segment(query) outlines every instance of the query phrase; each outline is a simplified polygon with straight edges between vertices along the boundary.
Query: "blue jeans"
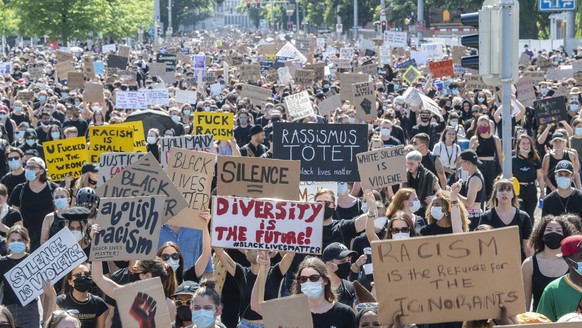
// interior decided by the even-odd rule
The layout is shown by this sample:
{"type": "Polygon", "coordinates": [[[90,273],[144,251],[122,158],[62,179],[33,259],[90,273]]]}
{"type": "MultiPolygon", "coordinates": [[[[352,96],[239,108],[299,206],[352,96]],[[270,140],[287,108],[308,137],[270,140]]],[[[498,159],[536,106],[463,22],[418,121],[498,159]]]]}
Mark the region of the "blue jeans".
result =
{"type": "Polygon", "coordinates": [[[41,320],[37,300],[34,300],[24,307],[19,304],[15,304],[7,305],[6,306],[10,311],[15,321],[17,327],[22,328],[39,328],[41,320]]]}
{"type": "Polygon", "coordinates": [[[264,328],[264,324],[260,324],[254,323],[244,319],[241,319],[238,325],[238,328],[264,328]]]}

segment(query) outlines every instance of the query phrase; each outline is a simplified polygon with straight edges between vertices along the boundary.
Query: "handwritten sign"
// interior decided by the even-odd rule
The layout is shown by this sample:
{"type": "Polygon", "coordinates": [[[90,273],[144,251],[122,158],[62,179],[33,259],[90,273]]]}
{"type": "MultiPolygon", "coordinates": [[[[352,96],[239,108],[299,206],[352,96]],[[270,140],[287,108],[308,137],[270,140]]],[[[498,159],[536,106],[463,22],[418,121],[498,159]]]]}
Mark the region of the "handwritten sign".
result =
{"type": "Polygon", "coordinates": [[[119,153],[101,153],[99,161],[99,178],[97,184],[98,187],[102,185],[110,179],[118,174],[122,171],[128,166],[132,164],[145,155],[144,153],[130,152],[121,152],[119,153]]]}
{"type": "Polygon", "coordinates": [[[133,152],[147,152],[147,143],[143,123],[142,121],[133,121],[131,122],[123,122],[125,123],[114,125],[121,127],[127,127],[133,129],[133,152]]]}
{"type": "Polygon", "coordinates": [[[159,277],[148,279],[124,285],[114,290],[115,297],[122,325],[125,328],[160,327],[171,327],[174,320],[170,316],[163,287],[159,277]]]}
{"type": "Polygon", "coordinates": [[[49,176],[52,181],[63,181],[66,177],[70,175],[75,178],[80,177],[82,166],[89,160],[87,143],[84,137],[75,138],[53,141],[47,141],[43,143],[43,148],[49,176]]]}
{"type": "Polygon", "coordinates": [[[258,64],[244,64],[239,66],[240,72],[239,80],[244,81],[254,81],[260,78],[261,74],[260,73],[260,65],[258,64]]]}
{"type": "Polygon", "coordinates": [[[284,98],[285,104],[286,104],[289,115],[292,116],[293,120],[299,120],[313,115],[314,113],[313,107],[307,91],[304,91],[299,93],[290,95],[284,98]]]}
{"type": "Polygon", "coordinates": [[[312,316],[309,307],[308,297],[304,294],[295,295],[274,299],[261,303],[264,315],[263,317],[264,323],[266,328],[313,328],[312,316]]]}
{"type": "Polygon", "coordinates": [[[278,77],[279,77],[278,81],[282,84],[287,83],[291,80],[291,75],[288,67],[282,67],[277,69],[278,77]]]}
{"type": "Polygon", "coordinates": [[[420,79],[421,74],[419,70],[414,67],[416,66],[409,66],[408,68],[403,75],[403,77],[404,81],[408,83],[410,85],[414,84],[419,77],[420,79]]]}
{"type": "Polygon", "coordinates": [[[85,261],[87,257],[68,227],[65,227],[56,234],[26,258],[5,274],[5,279],[12,288],[22,305],[25,306],[42,294],[44,281],[49,281],[54,284],[76,267],[85,261]]]}
{"type": "Polygon", "coordinates": [[[176,90],[175,95],[175,99],[177,103],[190,104],[196,104],[197,99],[197,95],[196,91],[180,90],[176,90]]]}
{"type": "Polygon", "coordinates": [[[391,53],[391,48],[388,46],[381,46],[379,49],[379,57],[380,65],[390,65],[391,63],[392,54],[391,53]]]}
{"type": "Polygon", "coordinates": [[[320,181],[301,181],[299,188],[299,200],[306,202],[315,202],[315,194],[319,191],[323,189],[328,189],[332,191],[336,194],[338,188],[338,184],[334,182],[320,181]]]}
{"type": "Polygon", "coordinates": [[[90,149],[89,154],[91,163],[98,163],[101,153],[118,152],[133,152],[133,140],[134,132],[132,127],[121,127],[113,125],[114,126],[94,126],[89,129],[89,133],[90,149]]]}
{"type": "Polygon", "coordinates": [[[375,92],[375,82],[362,82],[360,83],[356,83],[351,86],[352,96],[354,101],[354,105],[356,109],[356,114],[359,119],[366,121],[376,119],[378,114],[377,110],[377,106],[375,92]]]}
{"type": "Polygon", "coordinates": [[[217,247],[246,249],[276,250],[312,254],[320,254],[322,250],[323,216],[323,204],[317,203],[307,203],[236,197],[213,196],[212,246],[217,247]]]}
{"type": "Polygon", "coordinates": [[[229,140],[233,138],[234,117],[233,113],[215,112],[195,112],[194,117],[194,126],[193,135],[213,135],[215,140],[229,140]]]}
{"type": "Polygon", "coordinates": [[[83,88],[84,84],[85,84],[83,72],[77,72],[71,71],[67,73],[67,86],[71,89],[76,89],[83,88]]]}
{"type": "Polygon", "coordinates": [[[296,69],[294,73],[294,82],[299,85],[304,86],[310,86],[313,84],[315,76],[315,71],[313,70],[308,70],[296,69]]]}
{"type": "Polygon", "coordinates": [[[465,74],[464,76],[465,82],[465,88],[469,90],[484,90],[488,89],[488,87],[483,81],[480,75],[465,74]]]}
{"type": "Polygon", "coordinates": [[[357,154],[357,161],[363,189],[378,189],[384,187],[388,187],[400,183],[405,182],[406,176],[406,163],[404,150],[404,146],[383,148],[363,153],[357,154]]]}
{"type": "Polygon", "coordinates": [[[176,188],[180,191],[188,204],[189,205],[168,221],[168,224],[183,227],[187,227],[197,229],[202,229],[206,228],[206,222],[199,218],[199,213],[210,206],[210,201],[211,187],[214,174],[216,157],[214,154],[177,148],[170,149],[170,161],[168,169],[168,174],[176,188]]]}
{"type": "Polygon", "coordinates": [[[429,59],[441,59],[443,56],[443,47],[441,44],[437,43],[422,43],[421,46],[421,52],[422,52],[426,53],[429,59]]]}
{"type": "Polygon", "coordinates": [[[179,191],[173,184],[156,159],[151,153],[146,153],[143,157],[139,159],[115,176],[110,179],[103,185],[97,188],[96,192],[99,197],[131,197],[159,195],[164,196],[165,205],[163,215],[164,223],[177,214],[188,205],[186,201],[179,191]]]}
{"type": "Polygon", "coordinates": [[[107,56],[107,64],[108,68],[117,68],[123,70],[127,68],[128,63],[128,59],[129,58],[111,54],[107,56]]]}
{"type": "Polygon", "coordinates": [[[429,323],[448,322],[453,318],[458,321],[487,319],[499,316],[499,302],[504,303],[509,316],[522,313],[525,308],[524,293],[521,271],[520,242],[518,227],[514,227],[461,234],[450,234],[431,237],[420,237],[404,240],[372,241],[372,260],[379,305],[380,323],[391,324],[395,311],[403,311],[402,323],[429,323]]]}
{"type": "Polygon", "coordinates": [[[213,135],[183,135],[185,136],[171,137],[165,137],[159,139],[160,147],[160,161],[163,168],[167,168],[169,160],[169,153],[170,149],[175,147],[184,149],[208,152],[214,152],[213,135]]]}
{"type": "Polygon", "coordinates": [[[534,101],[534,105],[536,116],[540,124],[545,124],[559,121],[568,119],[566,104],[566,97],[562,96],[557,97],[553,97],[534,101]]]}
{"type": "Polygon", "coordinates": [[[265,197],[289,200],[298,200],[300,161],[295,161],[275,160],[271,159],[244,157],[220,156],[218,160],[217,188],[218,194],[226,196],[265,197]]]}
{"type": "Polygon", "coordinates": [[[324,116],[337,109],[341,108],[341,96],[342,95],[338,94],[328,98],[321,103],[320,103],[318,107],[320,115],[324,116]]]}
{"type": "Polygon", "coordinates": [[[146,109],[148,105],[148,98],[146,93],[142,91],[118,91],[115,93],[116,101],[116,108],[121,109],[146,109]]]}
{"type": "Polygon", "coordinates": [[[265,101],[272,97],[272,92],[270,89],[264,88],[259,87],[247,84],[243,84],[241,92],[241,97],[247,97],[252,104],[259,106],[263,106],[265,101]]]}
{"type": "Polygon", "coordinates": [[[275,159],[301,160],[301,181],[361,181],[357,168],[356,155],[367,150],[368,137],[368,126],[364,124],[352,124],[348,125],[332,124],[280,123],[275,123],[273,133],[274,151],[273,155],[275,159]]]}
{"type": "Polygon", "coordinates": [[[95,237],[91,246],[90,260],[94,261],[155,259],[163,215],[164,201],[164,196],[146,196],[142,197],[101,198],[96,221],[102,229],[95,237]]]}
{"type": "Polygon", "coordinates": [[[430,71],[433,75],[433,78],[439,78],[447,76],[449,77],[453,77],[454,73],[453,60],[444,60],[442,61],[434,61],[429,63],[429,67],[430,71]]]}
{"type": "Polygon", "coordinates": [[[353,103],[354,99],[353,100],[352,92],[350,92],[351,86],[356,83],[369,82],[369,76],[365,74],[353,73],[342,73],[339,77],[340,83],[340,87],[349,92],[344,92],[340,93],[340,97],[341,101],[348,100],[353,103]]]}
{"type": "Polygon", "coordinates": [[[385,31],[384,33],[383,44],[384,46],[388,46],[396,48],[399,47],[405,48],[408,46],[407,41],[407,33],[405,32],[389,31],[385,31]]]}
{"type": "Polygon", "coordinates": [[[103,89],[103,85],[99,83],[85,83],[84,91],[83,96],[83,100],[86,102],[96,102],[103,103],[104,101],[103,89]]]}
{"type": "Polygon", "coordinates": [[[533,80],[531,77],[526,76],[522,76],[519,80],[515,85],[516,87],[518,100],[525,106],[533,106],[533,103],[536,99],[533,80]]]}
{"type": "Polygon", "coordinates": [[[57,61],[60,62],[70,62],[74,60],[74,54],[72,53],[59,50],[57,50],[56,53],[57,61]]]}

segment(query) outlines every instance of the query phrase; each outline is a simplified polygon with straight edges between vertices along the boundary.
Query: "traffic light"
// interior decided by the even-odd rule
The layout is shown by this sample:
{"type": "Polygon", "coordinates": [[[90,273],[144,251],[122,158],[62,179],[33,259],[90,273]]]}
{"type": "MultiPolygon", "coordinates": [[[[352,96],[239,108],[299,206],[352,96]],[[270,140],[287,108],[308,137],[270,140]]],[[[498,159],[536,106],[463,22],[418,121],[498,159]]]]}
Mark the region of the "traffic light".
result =
{"type": "Polygon", "coordinates": [[[250,1],[251,0],[246,0],[246,3],[247,9],[250,9],[251,6],[250,1]]]}
{"type": "MultiPolygon", "coordinates": [[[[478,55],[467,56],[461,57],[461,65],[466,68],[474,69],[478,69],[484,83],[491,86],[501,85],[502,49],[502,41],[504,37],[504,33],[508,33],[509,28],[504,28],[502,22],[502,8],[496,0],[486,0],[483,5],[482,9],[478,12],[469,13],[461,15],[461,21],[463,25],[467,25],[478,29],[478,33],[461,37],[461,45],[478,50],[478,55]]],[[[519,24],[519,4],[516,0],[511,7],[511,31],[513,40],[512,44],[511,55],[513,60],[512,65],[512,78],[515,83],[519,77],[518,70],[519,50],[518,46],[519,24]]]]}
{"type": "Polygon", "coordinates": [[[386,20],[382,20],[381,23],[381,32],[384,33],[386,31],[387,27],[387,22],[386,20]]]}

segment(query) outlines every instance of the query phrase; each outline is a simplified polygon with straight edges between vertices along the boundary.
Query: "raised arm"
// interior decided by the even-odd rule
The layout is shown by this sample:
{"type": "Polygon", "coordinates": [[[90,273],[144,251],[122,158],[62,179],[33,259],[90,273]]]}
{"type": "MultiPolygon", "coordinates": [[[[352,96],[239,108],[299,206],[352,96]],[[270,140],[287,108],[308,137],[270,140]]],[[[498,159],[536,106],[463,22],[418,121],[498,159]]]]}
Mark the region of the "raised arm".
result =
{"type": "Polygon", "coordinates": [[[199,213],[199,217],[206,222],[206,227],[202,231],[203,238],[202,239],[202,253],[195,263],[195,271],[196,277],[201,277],[204,273],[210,259],[211,255],[211,243],[210,236],[208,228],[208,224],[211,218],[211,214],[209,209],[205,209],[205,210],[199,213]]]}

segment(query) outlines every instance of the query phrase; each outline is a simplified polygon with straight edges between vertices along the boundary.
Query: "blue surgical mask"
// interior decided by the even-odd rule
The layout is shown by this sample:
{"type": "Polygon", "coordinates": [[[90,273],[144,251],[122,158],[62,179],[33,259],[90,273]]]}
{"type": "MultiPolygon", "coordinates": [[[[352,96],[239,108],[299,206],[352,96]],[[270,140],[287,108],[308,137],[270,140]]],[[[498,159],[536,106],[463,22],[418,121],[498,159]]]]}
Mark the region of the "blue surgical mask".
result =
{"type": "Polygon", "coordinates": [[[75,106],[79,106],[80,105],[80,101],[75,100],[74,102],[75,106]]]}
{"type": "Polygon", "coordinates": [[[308,298],[309,300],[313,300],[318,299],[323,292],[324,290],[322,283],[318,281],[319,282],[312,282],[308,281],[308,282],[303,283],[299,286],[301,286],[301,292],[305,294],[308,298]]]}
{"type": "Polygon", "coordinates": [[[9,160],[8,163],[9,167],[11,170],[15,170],[21,167],[21,161],[19,160],[9,160]]]}
{"type": "Polygon", "coordinates": [[[215,324],[215,311],[213,310],[199,309],[201,310],[196,310],[192,311],[192,321],[194,325],[198,328],[210,328],[214,326],[215,324]]]}
{"type": "Polygon", "coordinates": [[[546,88],[541,88],[540,90],[541,94],[546,95],[548,91],[548,89],[546,88]]]}
{"type": "Polygon", "coordinates": [[[61,95],[63,99],[68,98],[69,94],[64,92],[62,93],[61,94],[61,95]]]}
{"type": "Polygon", "coordinates": [[[21,139],[22,138],[24,133],[22,132],[16,132],[15,134],[15,138],[17,139],[21,139]]]}
{"type": "Polygon", "coordinates": [[[30,182],[35,180],[36,178],[36,172],[28,169],[26,169],[25,172],[25,176],[26,180],[30,182]]]}
{"type": "Polygon", "coordinates": [[[339,195],[343,195],[347,192],[348,188],[348,187],[346,182],[339,182],[338,185],[338,190],[337,194],[339,195]]]}
{"type": "Polygon", "coordinates": [[[173,114],[175,115],[171,115],[172,120],[175,122],[179,122],[180,120],[180,116],[178,115],[173,114]]]}
{"type": "Polygon", "coordinates": [[[26,245],[22,242],[16,241],[14,241],[9,244],[9,249],[12,254],[19,254],[23,253],[26,249],[26,245]]]}
{"type": "Polygon", "coordinates": [[[576,127],[575,130],[575,134],[580,135],[582,135],[582,127],[576,127]]]}
{"type": "Polygon", "coordinates": [[[458,89],[454,88],[456,89],[451,89],[451,91],[453,95],[457,95],[458,93],[458,89]]]}
{"type": "Polygon", "coordinates": [[[556,180],[557,185],[559,189],[566,189],[570,187],[571,185],[571,181],[569,177],[557,177],[556,180]]]}
{"type": "Polygon", "coordinates": [[[0,119],[4,119],[7,118],[7,114],[0,114],[0,119]]]}
{"type": "Polygon", "coordinates": [[[482,97],[478,97],[478,102],[483,103],[485,100],[486,99],[482,97]]]}
{"type": "Polygon", "coordinates": [[[163,262],[166,264],[171,266],[174,272],[178,272],[177,271],[180,265],[178,260],[169,259],[169,260],[163,262]]]}
{"type": "Polygon", "coordinates": [[[28,146],[33,146],[35,144],[35,140],[33,139],[26,139],[26,141],[25,141],[28,146]]]}
{"type": "Polygon", "coordinates": [[[51,133],[51,137],[54,139],[59,139],[60,137],[60,132],[56,131],[52,132],[51,133]]]}
{"type": "Polygon", "coordinates": [[[68,199],[66,198],[57,198],[59,199],[55,199],[54,202],[55,207],[57,210],[61,210],[66,208],[68,204],[68,199]]]}
{"type": "Polygon", "coordinates": [[[191,114],[191,110],[184,110],[183,113],[185,116],[189,116],[191,114]]]}
{"type": "Polygon", "coordinates": [[[16,107],[14,107],[14,112],[17,113],[21,113],[22,111],[22,107],[18,106],[16,107]]]}
{"type": "Polygon", "coordinates": [[[239,120],[240,124],[246,124],[248,120],[246,117],[240,117],[239,120]]]}
{"type": "Polygon", "coordinates": [[[44,102],[46,100],[46,96],[39,96],[39,101],[44,102]]]}
{"type": "Polygon", "coordinates": [[[398,84],[394,84],[394,89],[396,92],[399,88],[399,85],[398,84]]]}
{"type": "Polygon", "coordinates": [[[573,111],[578,111],[579,107],[579,105],[575,103],[574,103],[570,105],[570,110],[573,111]]]}

